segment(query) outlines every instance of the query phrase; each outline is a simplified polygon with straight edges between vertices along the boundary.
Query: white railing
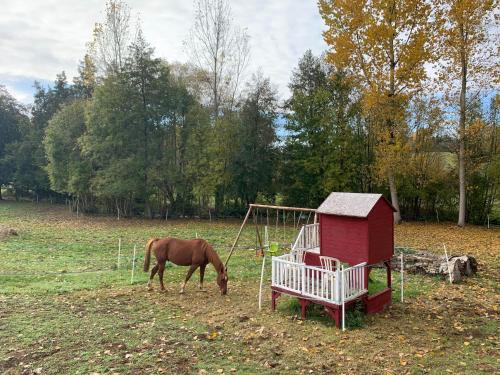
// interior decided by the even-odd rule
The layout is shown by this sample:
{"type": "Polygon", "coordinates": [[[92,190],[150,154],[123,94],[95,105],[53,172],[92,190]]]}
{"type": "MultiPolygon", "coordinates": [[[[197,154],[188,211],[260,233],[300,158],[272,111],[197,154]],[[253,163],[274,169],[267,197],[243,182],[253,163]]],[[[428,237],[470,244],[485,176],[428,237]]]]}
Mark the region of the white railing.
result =
{"type": "Polygon", "coordinates": [[[356,298],[367,292],[365,285],[365,273],[364,268],[367,263],[361,263],[355,266],[344,269],[337,268],[337,270],[333,271],[296,262],[294,256],[290,254],[286,254],[276,257],[272,257],[272,286],[296,293],[305,297],[337,304],[341,304],[356,298]],[[344,291],[344,299],[341,298],[342,289],[344,291]],[[344,284],[342,288],[342,279],[344,284]]]}
{"type": "Polygon", "coordinates": [[[342,271],[343,275],[344,285],[344,300],[347,301],[354,299],[363,294],[367,292],[367,290],[365,287],[365,267],[367,263],[365,262],[359,264],[352,267],[347,268],[342,271]]]}
{"type": "Polygon", "coordinates": [[[339,299],[338,279],[339,281],[338,271],[331,271],[317,267],[304,265],[302,268],[303,283],[302,281],[302,294],[308,297],[324,301],[338,303],[339,299]]]}
{"type": "Polygon", "coordinates": [[[305,249],[305,250],[317,248],[319,247],[319,223],[306,225],[302,227],[296,240],[292,247],[292,250],[305,249]]]}
{"type": "Polygon", "coordinates": [[[290,254],[285,254],[281,256],[272,257],[272,285],[280,288],[298,293],[302,290],[302,272],[301,268],[302,264],[293,261],[294,257],[290,254]]]}

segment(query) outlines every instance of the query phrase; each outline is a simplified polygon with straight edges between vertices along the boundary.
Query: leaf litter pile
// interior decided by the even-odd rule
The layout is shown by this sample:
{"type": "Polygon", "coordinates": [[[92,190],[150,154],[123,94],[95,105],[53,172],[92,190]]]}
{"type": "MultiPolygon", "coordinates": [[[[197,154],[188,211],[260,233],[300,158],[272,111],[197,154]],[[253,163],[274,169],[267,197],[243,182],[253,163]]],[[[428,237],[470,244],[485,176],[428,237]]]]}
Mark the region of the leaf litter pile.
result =
{"type": "Polygon", "coordinates": [[[3,263],[0,267],[0,371],[6,374],[53,374],[57,373],[106,374],[133,373],[197,374],[232,373],[250,374],[283,373],[394,374],[499,373],[498,256],[500,241],[498,230],[471,226],[461,229],[451,224],[404,223],[396,228],[397,245],[441,253],[443,242],[452,254],[469,254],[476,257],[479,267],[478,274],[452,286],[439,278],[406,274],[405,303],[399,303],[399,274],[393,273],[393,305],[385,312],[367,317],[349,313],[347,321],[349,328],[345,333],[337,330],[319,307],[312,307],[306,322],[299,319],[299,306],[292,298],[280,297],[277,312],[270,311],[270,262],[267,267],[263,310],[258,312],[257,301],[261,259],[250,249],[255,243],[255,235],[252,227],[244,231],[242,244],[229,264],[229,295],[221,296],[215,283],[213,267],[207,268],[206,293],[197,292],[198,273],[194,274],[183,296],[178,291],[187,269],[173,266],[165,270],[166,293],[159,293],[157,278],[152,293],[145,289],[147,275],[141,271],[143,244],[151,236],[205,237],[214,244],[224,259],[238,229],[239,221],[179,221],[116,220],[109,218],[74,217],[62,208],[28,204],[0,203],[0,225],[16,228],[19,236],[11,236],[0,241],[3,263]],[[132,252],[135,243],[139,253],[134,284],[130,285],[132,252]],[[116,266],[118,237],[122,239],[122,256],[120,268],[116,266]]]}

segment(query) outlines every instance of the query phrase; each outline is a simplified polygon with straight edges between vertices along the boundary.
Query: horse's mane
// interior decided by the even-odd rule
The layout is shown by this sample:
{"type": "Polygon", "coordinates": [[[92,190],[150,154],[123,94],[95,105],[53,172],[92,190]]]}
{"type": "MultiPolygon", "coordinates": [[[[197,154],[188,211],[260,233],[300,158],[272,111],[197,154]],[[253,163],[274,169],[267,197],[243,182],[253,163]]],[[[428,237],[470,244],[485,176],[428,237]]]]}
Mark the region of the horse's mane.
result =
{"type": "Polygon", "coordinates": [[[224,266],[218,255],[215,251],[211,245],[206,242],[205,243],[205,249],[208,260],[210,261],[218,272],[222,272],[224,270],[224,266]]]}

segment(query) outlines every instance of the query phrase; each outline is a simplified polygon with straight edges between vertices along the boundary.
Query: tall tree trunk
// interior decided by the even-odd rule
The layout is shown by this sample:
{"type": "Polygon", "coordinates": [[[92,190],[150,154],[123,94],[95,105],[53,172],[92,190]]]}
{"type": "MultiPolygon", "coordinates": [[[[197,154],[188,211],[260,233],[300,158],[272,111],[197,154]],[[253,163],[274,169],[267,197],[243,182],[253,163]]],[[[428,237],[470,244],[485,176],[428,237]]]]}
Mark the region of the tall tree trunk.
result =
{"type": "Polygon", "coordinates": [[[465,53],[465,37],[463,27],[461,27],[462,40],[461,57],[461,81],[460,104],[459,135],[459,209],[458,226],[465,226],[466,206],[466,192],[465,169],[465,137],[466,115],[466,99],[467,77],[467,63],[465,53]]]}
{"type": "MultiPolygon", "coordinates": [[[[390,48],[390,76],[389,99],[389,108],[391,113],[396,108],[393,108],[394,98],[396,93],[395,86],[395,71],[396,65],[394,49],[394,41],[395,35],[393,35],[393,39],[391,39],[390,48]]],[[[393,171],[390,169],[393,167],[389,167],[388,174],[389,184],[391,196],[391,200],[393,207],[397,210],[394,213],[394,224],[401,224],[401,217],[398,197],[396,184],[393,171]]],[[[394,126],[396,125],[392,117],[391,117],[393,113],[389,114],[388,122],[390,134],[390,142],[391,144],[395,143],[394,126]]],[[[394,6],[393,9],[394,12],[394,6]]]]}
{"type": "Polygon", "coordinates": [[[401,219],[399,203],[398,199],[397,190],[394,178],[393,172],[389,170],[388,174],[389,186],[390,187],[391,201],[393,206],[396,210],[396,212],[394,212],[394,222],[395,224],[399,224],[401,223],[401,219]]]}

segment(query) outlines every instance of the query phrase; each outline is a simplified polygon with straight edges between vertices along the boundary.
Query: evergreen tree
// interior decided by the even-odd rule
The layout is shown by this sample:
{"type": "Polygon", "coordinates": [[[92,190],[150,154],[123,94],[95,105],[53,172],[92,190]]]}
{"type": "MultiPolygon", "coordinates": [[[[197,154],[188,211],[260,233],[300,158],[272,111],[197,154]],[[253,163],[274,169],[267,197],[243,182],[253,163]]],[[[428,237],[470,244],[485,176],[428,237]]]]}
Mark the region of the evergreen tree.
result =
{"type": "Polygon", "coordinates": [[[15,172],[15,158],[13,154],[18,143],[22,138],[23,134],[26,130],[26,126],[29,122],[24,109],[9,93],[3,86],[0,86],[0,174],[0,201],[2,197],[1,187],[12,182],[13,176],[15,172]]]}
{"type": "Polygon", "coordinates": [[[294,72],[289,86],[293,96],[287,102],[288,113],[286,127],[288,134],[284,151],[283,180],[283,191],[287,202],[314,207],[318,205],[330,191],[363,191],[362,170],[366,157],[364,148],[367,136],[360,118],[359,104],[355,99],[355,93],[341,73],[335,72],[319,58],[312,55],[311,51],[307,51],[299,62],[298,68],[294,72]]]}
{"type": "Polygon", "coordinates": [[[272,196],[276,193],[274,177],[276,173],[276,140],[277,100],[276,93],[269,80],[259,73],[253,75],[249,85],[247,95],[243,102],[238,127],[238,146],[231,170],[231,174],[237,194],[247,204],[255,202],[259,193],[272,196]]]}

